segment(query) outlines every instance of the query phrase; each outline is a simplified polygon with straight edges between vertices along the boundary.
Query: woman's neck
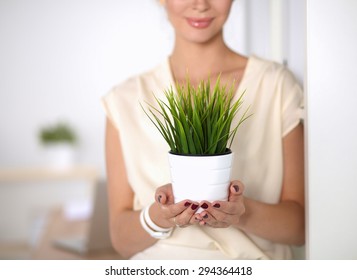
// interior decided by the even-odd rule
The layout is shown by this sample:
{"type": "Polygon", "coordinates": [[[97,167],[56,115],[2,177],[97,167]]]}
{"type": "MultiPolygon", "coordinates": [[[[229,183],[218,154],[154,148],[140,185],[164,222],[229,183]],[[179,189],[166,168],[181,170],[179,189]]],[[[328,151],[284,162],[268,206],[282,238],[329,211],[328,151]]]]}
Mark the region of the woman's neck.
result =
{"type": "Polygon", "coordinates": [[[192,44],[185,42],[176,41],[176,43],[172,54],[170,57],[170,65],[174,79],[180,83],[185,82],[187,75],[188,75],[192,84],[197,85],[199,81],[210,77],[212,82],[215,82],[216,78],[221,74],[221,81],[231,82],[234,80],[239,83],[244,71],[246,65],[247,59],[234,52],[225,45],[222,39],[221,41],[202,44],[192,44]]]}

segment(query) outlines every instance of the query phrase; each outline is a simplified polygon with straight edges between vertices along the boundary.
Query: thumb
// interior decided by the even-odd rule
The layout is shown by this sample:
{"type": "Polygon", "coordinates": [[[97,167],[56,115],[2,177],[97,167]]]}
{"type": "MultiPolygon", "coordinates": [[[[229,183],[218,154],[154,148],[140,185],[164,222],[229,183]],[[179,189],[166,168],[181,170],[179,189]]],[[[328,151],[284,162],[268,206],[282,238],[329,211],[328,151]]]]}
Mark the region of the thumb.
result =
{"type": "Polygon", "coordinates": [[[229,201],[235,201],[239,200],[242,195],[244,191],[244,187],[243,183],[237,180],[231,182],[229,190],[229,201]]]}
{"type": "Polygon", "coordinates": [[[172,189],[172,188],[171,184],[168,184],[158,188],[155,194],[155,200],[160,204],[164,205],[170,203],[171,200],[173,200],[172,189]]]}
{"type": "Polygon", "coordinates": [[[155,196],[156,197],[156,201],[160,204],[164,204],[163,205],[167,203],[167,198],[166,194],[162,191],[158,191],[155,196]]]}

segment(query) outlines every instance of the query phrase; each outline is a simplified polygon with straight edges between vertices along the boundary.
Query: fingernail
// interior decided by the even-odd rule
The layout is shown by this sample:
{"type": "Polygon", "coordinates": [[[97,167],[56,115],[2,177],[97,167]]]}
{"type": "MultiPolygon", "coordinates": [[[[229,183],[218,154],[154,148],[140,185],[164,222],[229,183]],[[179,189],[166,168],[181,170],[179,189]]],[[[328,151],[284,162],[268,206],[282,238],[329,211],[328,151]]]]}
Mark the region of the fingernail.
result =
{"type": "Polygon", "coordinates": [[[158,197],[158,202],[161,203],[161,200],[162,196],[160,194],[158,197]]]}
{"type": "Polygon", "coordinates": [[[191,208],[192,210],[196,210],[198,207],[198,205],[196,204],[192,204],[191,208]]]}
{"type": "Polygon", "coordinates": [[[206,214],[202,217],[205,219],[209,218],[208,217],[208,214],[206,214]]]}
{"type": "Polygon", "coordinates": [[[201,206],[201,208],[205,209],[209,208],[208,207],[207,203],[203,203],[201,206]]]}
{"type": "Polygon", "coordinates": [[[234,187],[235,191],[235,192],[239,192],[239,186],[237,185],[232,186],[234,187]]]}
{"type": "Polygon", "coordinates": [[[220,204],[218,203],[216,203],[212,206],[215,208],[220,208],[220,204]]]}
{"type": "Polygon", "coordinates": [[[183,205],[186,207],[190,206],[192,204],[189,202],[187,202],[183,205]]]}

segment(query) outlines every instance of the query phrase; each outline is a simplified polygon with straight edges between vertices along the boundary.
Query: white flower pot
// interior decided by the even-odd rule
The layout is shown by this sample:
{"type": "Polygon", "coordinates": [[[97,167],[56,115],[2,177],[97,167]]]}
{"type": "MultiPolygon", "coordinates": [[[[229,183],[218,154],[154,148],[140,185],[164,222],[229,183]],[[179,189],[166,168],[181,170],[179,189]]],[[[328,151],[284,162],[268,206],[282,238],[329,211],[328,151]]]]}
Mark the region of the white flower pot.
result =
{"type": "Polygon", "coordinates": [[[231,173],[233,158],[233,152],[222,155],[206,156],[192,156],[180,155],[169,153],[169,160],[171,175],[171,180],[175,202],[177,202],[187,199],[199,202],[203,200],[210,201],[210,202],[218,200],[224,201],[227,200],[229,194],[228,190],[231,178],[231,173]]]}
{"type": "Polygon", "coordinates": [[[45,159],[46,164],[51,168],[61,170],[68,169],[72,167],[73,167],[75,160],[75,150],[73,146],[69,144],[63,143],[57,143],[55,144],[49,144],[44,147],[45,159]]]}

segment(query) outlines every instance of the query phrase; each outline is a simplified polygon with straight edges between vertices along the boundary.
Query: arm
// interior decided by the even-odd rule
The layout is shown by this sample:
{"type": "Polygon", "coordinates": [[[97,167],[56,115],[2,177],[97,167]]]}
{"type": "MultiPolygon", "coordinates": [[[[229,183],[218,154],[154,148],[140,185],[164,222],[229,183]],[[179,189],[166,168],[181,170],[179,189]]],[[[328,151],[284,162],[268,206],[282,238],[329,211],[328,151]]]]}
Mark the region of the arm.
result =
{"type": "Polygon", "coordinates": [[[110,219],[110,233],[113,246],[123,257],[128,258],[140,251],[150,246],[156,242],[156,240],[148,235],[142,228],[139,221],[139,211],[133,211],[133,202],[134,194],[128,182],[118,132],[109,120],[106,121],[106,140],[105,144],[106,148],[106,163],[108,182],[108,196],[110,219]]]}
{"type": "Polygon", "coordinates": [[[305,241],[304,181],[304,154],[303,131],[303,127],[301,124],[283,138],[284,160],[284,172],[283,185],[280,203],[273,205],[260,202],[244,198],[246,212],[241,218],[237,226],[243,230],[276,242],[294,245],[303,245],[305,241]]]}
{"type": "MultiPolygon", "coordinates": [[[[108,193],[110,224],[110,233],[113,246],[123,257],[128,258],[154,244],[157,240],[149,235],[142,227],[139,220],[140,211],[133,211],[133,202],[134,194],[129,184],[126,172],[118,131],[108,119],[106,125],[106,162],[108,182],[108,193]]],[[[176,204],[173,203],[173,197],[164,197],[157,194],[156,197],[157,202],[151,205],[149,213],[154,223],[161,227],[168,228],[175,225],[175,219],[183,224],[192,217],[199,204],[186,200],[176,204]]],[[[162,187],[171,188],[169,184],[162,187]]]]}
{"type": "Polygon", "coordinates": [[[283,138],[284,160],[284,174],[282,192],[280,202],[276,204],[269,204],[250,199],[243,196],[244,186],[241,182],[237,181],[232,182],[228,202],[224,202],[220,201],[211,203],[205,202],[208,206],[206,210],[196,216],[200,220],[199,224],[217,227],[226,227],[232,225],[244,231],[275,242],[293,245],[303,245],[305,241],[304,197],[304,159],[303,128],[301,124],[283,138]],[[219,208],[213,206],[215,205],[219,204],[219,208]]]}

